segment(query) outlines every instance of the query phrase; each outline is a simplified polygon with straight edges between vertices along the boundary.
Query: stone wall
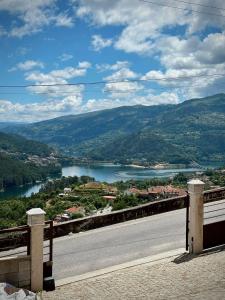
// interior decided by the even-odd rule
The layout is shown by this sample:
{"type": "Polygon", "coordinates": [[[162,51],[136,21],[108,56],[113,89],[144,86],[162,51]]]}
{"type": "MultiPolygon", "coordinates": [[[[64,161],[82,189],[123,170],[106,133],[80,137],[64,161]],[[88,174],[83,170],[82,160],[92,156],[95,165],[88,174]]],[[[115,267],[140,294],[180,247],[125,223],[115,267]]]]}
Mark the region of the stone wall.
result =
{"type": "Polygon", "coordinates": [[[0,258],[0,282],[6,282],[11,284],[17,287],[21,287],[25,288],[30,289],[31,269],[30,256],[10,256],[12,257],[0,258]]]}
{"type": "Polygon", "coordinates": [[[174,198],[157,201],[152,202],[142,205],[134,207],[113,212],[108,214],[89,217],[79,219],[66,222],[60,224],[54,225],[54,237],[58,237],[66,235],[70,233],[70,232],[75,233],[114,224],[135,219],[152,215],[166,212],[179,209],[186,207],[186,202],[189,196],[179,196],[174,198]]]}

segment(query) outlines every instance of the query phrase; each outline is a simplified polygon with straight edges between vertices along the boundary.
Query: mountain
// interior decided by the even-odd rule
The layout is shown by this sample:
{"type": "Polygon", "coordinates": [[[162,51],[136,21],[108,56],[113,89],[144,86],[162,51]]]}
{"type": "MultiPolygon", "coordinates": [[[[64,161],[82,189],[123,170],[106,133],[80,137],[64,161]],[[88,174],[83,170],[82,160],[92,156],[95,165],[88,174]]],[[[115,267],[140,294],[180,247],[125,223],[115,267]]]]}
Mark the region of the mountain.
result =
{"type": "Polygon", "coordinates": [[[126,107],[122,107],[106,110],[78,115],[74,115],[61,117],[24,126],[12,127],[6,128],[6,131],[20,134],[28,138],[30,138],[50,144],[64,147],[65,145],[67,147],[75,144],[79,144],[85,141],[113,134],[118,134],[121,132],[125,133],[134,132],[145,127],[146,124],[157,115],[165,110],[168,106],[153,106],[149,107],[141,106],[128,106],[126,107]]]}
{"type": "Polygon", "coordinates": [[[28,140],[23,137],[13,134],[7,134],[0,132],[0,190],[12,186],[16,186],[21,185],[39,180],[45,179],[48,174],[54,174],[60,172],[60,167],[57,160],[54,156],[54,150],[48,146],[42,143],[36,141],[28,140]]]}
{"type": "Polygon", "coordinates": [[[96,149],[91,149],[86,151],[86,155],[96,160],[102,160],[103,158],[106,160],[113,160],[119,162],[137,161],[143,163],[147,162],[152,164],[156,162],[161,162],[165,161],[165,148],[167,153],[166,161],[172,163],[176,164],[183,163],[188,163],[190,159],[186,159],[186,153],[178,147],[167,142],[158,135],[157,135],[147,130],[125,135],[121,135],[120,137],[112,139],[112,140],[105,144],[103,144],[96,149]]]}
{"type": "Polygon", "coordinates": [[[24,125],[25,125],[25,123],[19,122],[0,122],[0,129],[12,126],[13,127],[24,125]]]}
{"type": "Polygon", "coordinates": [[[176,105],[143,106],[139,105],[122,107],[78,115],[72,116],[66,116],[32,124],[8,128],[7,130],[15,132],[30,138],[56,146],[67,152],[71,153],[78,156],[83,156],[101,160],[121,160],[125,162],[140,159],[150,162],[196,161],[200,162],[217,161],[225,161],[225,94],[218,94],[216,95],[199,99],[192,99],[176,105]]]}
{"type": "Polygon", "coordinates": [[[17,153],[15,152],[22,154],[24,153],[32,155],[37,155],[43,157],[49,156],[54,150],[45,144],[42,143],[37,141],[29,140],[21,136],[14,134],[8,134],[1,132],[0,133],[0,151],[10,152],[13,153],[17,153]]]}

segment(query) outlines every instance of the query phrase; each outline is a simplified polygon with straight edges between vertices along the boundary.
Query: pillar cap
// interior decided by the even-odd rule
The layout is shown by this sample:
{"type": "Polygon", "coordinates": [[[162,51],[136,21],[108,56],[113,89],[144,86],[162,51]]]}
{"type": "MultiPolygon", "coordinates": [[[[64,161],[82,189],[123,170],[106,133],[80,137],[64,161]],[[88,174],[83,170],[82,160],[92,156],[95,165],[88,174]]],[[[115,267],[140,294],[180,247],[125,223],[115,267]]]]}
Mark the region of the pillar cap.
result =
{"type": "Polygon", "coordinates": [[[189,181],[188,184],[188,192],[190,193],[201,194],[203,192],[205,183],[198,179],[193,179],[189,181]]]}
{"type": "Polygon", "coordinates": [[[193,179],[187,182],[189,183],[187,184],[192,185],[204,185],[206,184],[202,181],[198,179],[193,179]]]}
{"type": "Polygon", "coordinates": [[[45,211],[40,208],[33,208],[26,212],[28,217],[27,224],[30,226],[40,225],[44,225],[45,221],[45,213],[46,215],[45,211]]]}
{"type": "Polygon", "coordinates": [[[31,216],[32,215],[44,215],[47,213],[45,211],[40,208],[35,208],[28,210],[26,213],[26,214],[31,216]]]}

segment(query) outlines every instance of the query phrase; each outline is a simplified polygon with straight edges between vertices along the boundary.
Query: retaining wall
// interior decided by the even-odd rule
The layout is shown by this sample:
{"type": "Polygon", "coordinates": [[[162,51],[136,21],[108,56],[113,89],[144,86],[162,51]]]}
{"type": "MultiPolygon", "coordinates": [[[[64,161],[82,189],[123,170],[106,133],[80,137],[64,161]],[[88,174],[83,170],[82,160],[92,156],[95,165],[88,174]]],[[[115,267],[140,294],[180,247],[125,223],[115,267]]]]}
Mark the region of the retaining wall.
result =
{"type": "Polygon", "coordinates": [[[12,256],[4,258],[0,258],[0,282],[6,282],[18,287],[30,289],[31,269],[30,256],[12,256]]]}

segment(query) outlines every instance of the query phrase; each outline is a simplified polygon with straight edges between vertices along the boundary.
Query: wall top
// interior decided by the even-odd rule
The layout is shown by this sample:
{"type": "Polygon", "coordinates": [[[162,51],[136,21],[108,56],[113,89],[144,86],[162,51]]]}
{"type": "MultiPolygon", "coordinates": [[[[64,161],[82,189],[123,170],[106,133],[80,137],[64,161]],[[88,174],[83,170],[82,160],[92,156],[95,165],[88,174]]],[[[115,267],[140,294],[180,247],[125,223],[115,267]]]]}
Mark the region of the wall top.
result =
{"type": "Polygon", "coordinates": [[[31,216],[32,215],[44,215],[47,213],[45,211],[40,208],[35,208],[28,210],[26,213],[26,214],[31,216]]]}

